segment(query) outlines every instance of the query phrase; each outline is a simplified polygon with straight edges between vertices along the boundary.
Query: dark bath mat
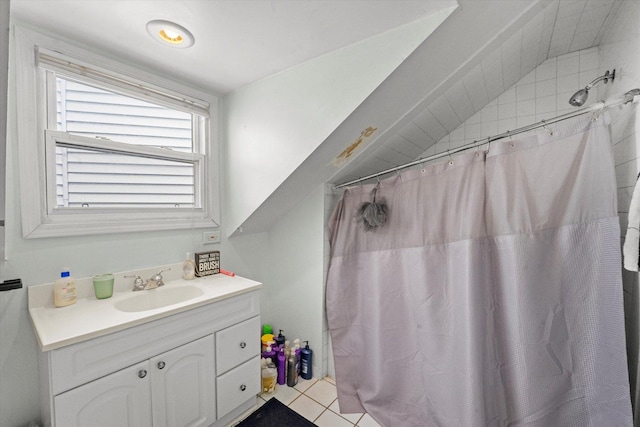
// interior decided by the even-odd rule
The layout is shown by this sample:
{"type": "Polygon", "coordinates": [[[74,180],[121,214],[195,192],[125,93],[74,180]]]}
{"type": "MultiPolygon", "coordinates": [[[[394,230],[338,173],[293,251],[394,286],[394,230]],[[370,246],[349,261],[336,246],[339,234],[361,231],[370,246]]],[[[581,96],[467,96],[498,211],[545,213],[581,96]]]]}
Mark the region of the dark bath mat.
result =
{"type": "Polygon", "coordinates": [[[270,400],[237,425],[237,427],[317,427],[317,426],[286,406],[275,398],[271,398],[270,400]]]}

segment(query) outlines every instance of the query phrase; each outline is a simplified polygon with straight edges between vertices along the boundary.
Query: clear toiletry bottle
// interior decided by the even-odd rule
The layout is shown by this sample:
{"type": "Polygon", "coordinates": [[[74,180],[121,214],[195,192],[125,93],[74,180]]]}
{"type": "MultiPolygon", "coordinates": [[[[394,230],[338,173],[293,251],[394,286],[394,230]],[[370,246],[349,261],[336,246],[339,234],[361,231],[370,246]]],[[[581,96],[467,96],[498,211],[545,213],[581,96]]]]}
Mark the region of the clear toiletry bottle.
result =
{"type": "Polygon", "coordinates": [[[193,280],[195,277],[195,263],[192,257],[191,253],[187,252],[189,253],[186,253],[186,259],[183,265],[182,272],[182,278],[185,280],[193,280]]]}
{"type": "Polygon", "coordinates": [[[262,366],[261,372],[262,382],[262,394],[269,394],[274,392],[276,387],[277,377],[277,371],[276,367],[273,362],[269,359],[263,358],[261,362],[262,366]]]}
{"type": "Polygon", "coordinates": [[[54,305],[57,307],[64,307],[76,303],[77,299],[77,287],[74,279],[70,276],[68,271],[63,271],[60,278],[54,284],[54,305]]]}

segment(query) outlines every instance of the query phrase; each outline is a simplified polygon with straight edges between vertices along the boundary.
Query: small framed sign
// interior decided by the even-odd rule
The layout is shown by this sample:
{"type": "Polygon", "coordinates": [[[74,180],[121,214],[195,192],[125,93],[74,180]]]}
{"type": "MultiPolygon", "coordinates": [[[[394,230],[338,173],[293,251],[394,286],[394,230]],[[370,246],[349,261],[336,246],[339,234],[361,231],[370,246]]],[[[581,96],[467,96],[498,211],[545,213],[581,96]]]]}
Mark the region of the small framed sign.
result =
{"type": "Polygon", "coordinates": [[[210,275],[217,274],[220,272],[220,251],[211,251],[205,252],[195,253],[195,275],[198,277],[202,277],[210,275]]]}

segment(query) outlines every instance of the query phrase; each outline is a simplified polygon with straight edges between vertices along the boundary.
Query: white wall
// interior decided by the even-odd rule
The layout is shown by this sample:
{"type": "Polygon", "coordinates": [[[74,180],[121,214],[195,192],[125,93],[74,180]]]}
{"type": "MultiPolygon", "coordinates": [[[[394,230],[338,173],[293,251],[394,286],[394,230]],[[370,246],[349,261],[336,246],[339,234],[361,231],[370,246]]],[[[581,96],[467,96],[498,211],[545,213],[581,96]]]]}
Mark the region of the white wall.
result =
{"type": "MultiPolygon", "coordinates": [[[[6,187],[7,191],[6,236],[7,260],[0,260],[0,281],[8,279],[21,278],[25,288],[0,293],[0,426],[5,427],[27,426],[30,421],[39,419],[38,382],[38,370],[37,359],[39,350],[28,315],[26,287],[55,281],[63,267],[68,267],[74,277],[84,277],[99,273],[124,271],[177,262],[183,259],[186,252],[208,249],[220,250],[222,266],[243,276],[265,282],[267,261],[264,256],[267,248],[267,233],[240,236],[230,241],[224,235],[221,244],[202,246],[202,230],[188,230],[118,234],[83,237],[35,239],[23,239],[21,235],[19,194],[30,189],[19,186],[17,165],[16,106],[15,77],[10,69],[9,78],[6,187]]],[[[223,193],[222,206],[228,200],[223,193]]],[[[222,223],[224,228],[225,218],[223,214],[222,223]]]]}
{"type": "MultiPolygon", "coordinates": [[[[607,69],[616,68],[616,80],[613,85],[606,85],[599,88],[598,94],[602,97],[618,96],[633,88],[640,88],[640,6],[638,2],[624,1],[614,23],[605,34],[599,48],[600,56],[599,72],[604,73],[607,69]]],[[[612,124],[611,128],[618,189],[618,205],[621,227],[621,241],[623,243],[627,225],[629,205],[640,167],[640,143],[637,136],[640,125],[639,117],[640,111],[636,105],[612,110],[612,124]]],[[[635,409],[635,425],[640,426],[639,407],[636,401],[639,396],[638,365],[640,342],[640,298],[638,273],[623,270],[628,357],[630,366],[630,378],[635,409]]]]}
{"type": "Polygon", "coordinates": [[[313,352],[313,377],[321,377],[327,372],[323,367],[323,360],[327,360],[323,348],[324,282],[324,263],[323,259],[325,213],[324,208],[324,186],[319,186],[292,210],[279,220],[277,224],[268,232],[267,255],[269,260],[268,271],[268,284],[265,288],[262,321],[271,325],[276,333],[278,329],[283,329],[286,337],[293,343],[293,338],[300,338],[302,342],[307,339],[313,352]]]}
{"type": "Polygon", "coordinates": [[[343,48],[235,91],[224,98],[229,148],[225,161],[230,165],[227,179],[232,197],[229,208],[230,227],[226,233],[233,233],[285,180],[376,88],[442,21],[452,10],[448,10],[397,28],[372,38],[343,48]]]}

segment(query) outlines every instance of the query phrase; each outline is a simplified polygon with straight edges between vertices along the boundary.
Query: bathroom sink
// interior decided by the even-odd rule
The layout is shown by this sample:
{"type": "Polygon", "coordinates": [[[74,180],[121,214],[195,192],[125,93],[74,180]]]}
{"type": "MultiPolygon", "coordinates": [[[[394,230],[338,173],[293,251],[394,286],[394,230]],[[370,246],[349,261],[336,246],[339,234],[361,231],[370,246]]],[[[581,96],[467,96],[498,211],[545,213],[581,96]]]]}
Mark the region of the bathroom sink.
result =
{"type": "Polygon", "coordinates": [[[128,298],[116,302],[114,306],[117,310],[125,312],[138,312],[160,308],[187,301],[205,294],[200,288],[193,286],[180,286],[182,287],[165,288],[161,287],[156,289],[140,291],[128,298]]]}

